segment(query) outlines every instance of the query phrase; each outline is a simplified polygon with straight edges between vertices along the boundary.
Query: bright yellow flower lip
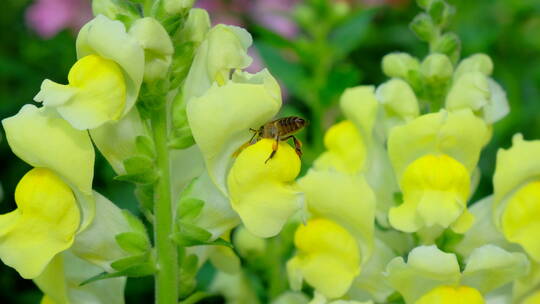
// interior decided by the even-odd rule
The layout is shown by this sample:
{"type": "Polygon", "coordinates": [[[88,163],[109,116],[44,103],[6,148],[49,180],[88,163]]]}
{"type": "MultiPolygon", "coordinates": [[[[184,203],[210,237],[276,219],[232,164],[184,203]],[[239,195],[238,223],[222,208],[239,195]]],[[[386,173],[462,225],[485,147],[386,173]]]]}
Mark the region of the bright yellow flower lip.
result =
{"type": "Polygon", "coordinates": [[[353,280],[360,272],[360,256],[357,243],[355,239],[347,230],[336,223],[330,220],[322,218],[317,218],[308,221],[306,225],[300,225],[295,234],[295,245],[298,250],[297,255],[288,262],[287,267],[292,280],[304,279],[318,291],[328,298],[336,298],[344,295],[351,285],[353,280]]]}
{"type": "Polygon", "coordinates": [[[367,153],[363,139],[361,135],[355,126],[351,121],[345,120],[329,128],[324,137],[324,143],[328,151],[323,153],[315,162],[314,166],[318,169],[328,169],[332,168],[344,173],[357,173],[363,168],[367,153]]]}
{"type": "Polygon", "coordinates": [[[232,208],[238,213],[243,223],[250,232],[259,237],[270,237],[278,234],[287,219],[295,213],[301,206],[301,197],[292,184],[300,171],[300,160],[293,148],[284,142],[279,142],[277,151],[273,158],[266,162],[271,152],[275,141],[271,139],[263,139],[254,144],[249,146],[239,154],[228,175],[228,184],[229,196],[232,208]]]}
{"type": "Polygon", "coordinates": [[[485,302],[482,296],[479,291],[471,287],[465,286],[439,286],[426,294],[419,299],[415,304],[484,304],[485,302]]]}
{"type": "Polygon", "coordinates": [[[502,230],[507,240],[513,242],[520,244],[531,257],[536,261],[540,261],[540,241],[539,237],[540,233],[540,181],[536,180],[527,184],[517,191],[510,199],[502,215],[502,230]]]}
{"type": "Polygon", "coordinates": [[[79,59],[73,66],[68,75],[69,85],[63,85],[47,80],[43,82],[40,92],[36,95],[35,100],[43,102],[45,106],[55,107],[62,117],[68,121],[74,127],[81,130],[95,128],[108,121],[118,120],[124,112],[126,101],[126,86],[124,77],[121,69],[114,61],[92,54],[79,59]]]}
{"type": "Polygon", "coordinates": [[[18,208],[10,213],[0,215],[0,257],[4,263],[16,269],[24,279],[34,278],[38,276],[55,255],[71,246],[80,223],[80,214],[75,197],[71,189],[55,174],[50,170],[42,168],[34,168],[23,177],[17,186],[15,193],[15,198],[18,208]]]}
{"type": "MultiPolygon", "coordinates": [[[[465,210],[470,188],[470,177],[465,167],[459,162],[445,154],[435,155],[429,154],[412,162],[405,171],[400,182],[404,196],[404,203],[390,210],[389,217],[391,225],[403,231],[414,232],[424,226],[430,227],[436,225],[446,228],[455,223],[465,210]]],[[[467,213],[466,226],[472,224],[471,215],[467,213]]]]}

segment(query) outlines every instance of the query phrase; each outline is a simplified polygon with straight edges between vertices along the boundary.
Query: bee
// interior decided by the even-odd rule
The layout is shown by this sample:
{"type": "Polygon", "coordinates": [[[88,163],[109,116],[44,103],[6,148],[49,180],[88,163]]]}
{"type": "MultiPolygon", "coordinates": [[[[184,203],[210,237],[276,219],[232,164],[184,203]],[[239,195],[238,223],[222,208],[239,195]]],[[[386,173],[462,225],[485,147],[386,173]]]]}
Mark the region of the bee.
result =
{"type": "Polygon", "coordinates": [[[301,151],[302,143],[294,135],[303,128],[308,125],[308,121],[302,118],[295,116],[290,116],[277,119],[269,122],[265,124],[258,129],[250,129],[250,131],[254,133],[252,137],[242,148],[245,146],[254,144],[263,138],[275,139],[275,141],[272,147],[272,151],[265,163],[267,163],[274,156],[278,149],[279,141],[285,141],[292,138],[295,146],[295,151],[300,158],[302,155],[302,149],[301,151]]]}

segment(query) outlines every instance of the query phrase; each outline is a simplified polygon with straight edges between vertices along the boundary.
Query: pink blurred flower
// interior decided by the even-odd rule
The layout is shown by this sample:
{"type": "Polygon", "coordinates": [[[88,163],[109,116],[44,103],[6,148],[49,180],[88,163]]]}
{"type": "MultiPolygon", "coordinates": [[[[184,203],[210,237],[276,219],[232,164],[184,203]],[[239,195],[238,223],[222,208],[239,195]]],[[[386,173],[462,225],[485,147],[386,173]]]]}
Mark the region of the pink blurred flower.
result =
{"type": "Polygon", "coordinates": [[[92,18],[91,2],[87,0],[37,0],[26,10],[26,21],[29,27],[36,31],[38,35],[44,38],[49,38],[55,35],[60,31],[67,28],[76,32],[87,22],[92,18]]]}
{"type": "Polygon", "coordinates": [[[245,20],[250,19],[255,22],[286,37],[293,37],[298,33],[298,29],[295,23],[287,16],[292,10],[299,0],[210,0],[199,0],[196,6],[208,10],[212,18],[214,24],[222,23],[232,25],[237,25],[241,26],[245,25],[245,20]]]}

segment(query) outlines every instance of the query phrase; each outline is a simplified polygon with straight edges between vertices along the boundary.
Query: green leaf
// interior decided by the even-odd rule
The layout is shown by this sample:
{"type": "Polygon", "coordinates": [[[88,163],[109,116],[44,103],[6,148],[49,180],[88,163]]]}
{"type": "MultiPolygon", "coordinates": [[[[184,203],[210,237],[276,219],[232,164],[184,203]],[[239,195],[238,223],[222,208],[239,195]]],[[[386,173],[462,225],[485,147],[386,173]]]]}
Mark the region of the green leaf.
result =
{"type": "Polygon", "coordinates": [[[147,136],[137,136],[136,139],[136,147],[138,152],[150,158],[150,159],[154,159],[156,158],[156,154],[154,145],[151,139],[147,136]]]}
{"type": "Polygon", "coordinates": [[[340,57],[344,57],[359,46],[362,41],[366,38],[369,30],[369,24],[373,18],[377,10],[375,9],[369,9],[360,11],[345,20],[331,32],[328,42],[336,52],[336,56],[340,57]]]}
{"type": "Polygon", "coordinates": [[[140,254],[138,255],[131,256],[124,258],[122,258],[111,263],[111,267],[116,270],[118,271],[122,271],[130,268],[131,267],[143,264],[149,262],[149,258],[148,254],[140,254]]]}
{"type": "Polygon", "coordinates": [[[129,253],[134,254],[138,254],[143,253],[149,251],[150,247],[150,243],[146,235],[136,232],[125,232],[119,234],[115,236],[116,241],[122,249],[129,253]]]}
{"type": "Polygon", "coordinates": [[[109,273],[105,272],[101,273],[90,278],[82,282],[79,286],[83,286],[92,282],[112,278],[125,276],[130,277],[141,277],[153,275],[156,271],[156,270],[153,264],[147,261],[146,263],[135,265],[121,271],[109,273]]]}
{"type": "Polygon", "coordinates": [[[202,200],[194,198],[182,198],[178,204],[177,212],[176,214],[178,218],[184,221],[192,222],[198,217],[202,210],[204,206],[205,202],[202,200]]]}

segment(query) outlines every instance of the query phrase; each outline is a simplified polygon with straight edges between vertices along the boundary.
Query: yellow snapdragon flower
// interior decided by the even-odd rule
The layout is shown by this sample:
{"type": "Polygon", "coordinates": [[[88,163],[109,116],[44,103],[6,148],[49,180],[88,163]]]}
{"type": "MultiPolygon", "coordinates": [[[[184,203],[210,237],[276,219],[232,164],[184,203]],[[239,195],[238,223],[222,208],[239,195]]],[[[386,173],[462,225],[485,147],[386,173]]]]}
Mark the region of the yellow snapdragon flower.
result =
{"type": "Polygon", "coordinates": [[[256,236],[269,237],[278,234],[288,218],[294,214],[301,206],[301,196],[299,192],[293,185],[294,180],[300,171],[300,160],[291,146],[283,142],[279,142],[277,153],[267,163],[266,160],[271,152],[275,141],[271,139],[263,139],[255,144],[248,147],[241,152],[234,163],[228,175],[228,187],[231,206],[239,215],[247,229],[256,236]]]}
{"type": "Polygon", "coordinates": [[[447,253],[440,250],[435,246],[421,246],[414,249],[408,255],[407,262],[401,257],[394,258],[387,266],[386,275],[391,286],[395,288],[404,298],[407,304],[441,303],[453,303],[458,300],[463,301],[458,303],[483,303],[483,295],[527,273],[529,264],[526,256],[520,253],[510,253],[494,245],[486,245],[475,249],[467,258],[465,268],[461,273],[455,254],[447,253]]]}
{"type": "Polygon", "coordinates": [[[473,224],[473,216],[466,210],[467,201],[471,193],[471,179],[482,148],[485,144],[488,137],[488,129],[485,123],[480,119],[475,117],[469,109],[456,112],[448,112],[444,111],[424,115],[402,126],[395,127],[391,132],[388,142],[388,152],[403,194],[403,205],[390,209],[389,218],[391,225],[397,229],[407,232],[415,232],[422,228],[434,226],[444,228],[450,227],[457,232],[464,232],[473,224]]]}
{"type": "Polygon", "coordinates": [[[98,15],[95,19],[89,22],[81,29],[77,38],[77,56],[79,60],[72,66],[68,76],[68,85],[62,85],[47,79],[42,83],[40,92],[34,97],[35,102],[43,102],[45,107],[55,108],[61,116],[77,129],[82,130],[95,128],[109,121],[116,121],[129,112],[137,99],[144,72],[144,52],[136,39],[128,35],[123,24],[119,21],[113,21],[102,15],[98,15]]]}
{"type": "Polygon", "coordinates": [[[538,203],[540,199],[540,180],[538,176],[540,169],[540,141],[527,141],[519,134],[514,136],[512,147],[506,150],[502,149],[498,151],[495,173],[493,179],[494,188],[493,209],[493,218],[496,225],[508,241],[519,244],[536,263],[540,262],[540,241],[538,237],[540,230],[540,207],[538,203]]]}

